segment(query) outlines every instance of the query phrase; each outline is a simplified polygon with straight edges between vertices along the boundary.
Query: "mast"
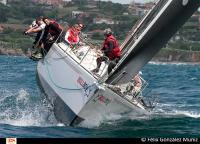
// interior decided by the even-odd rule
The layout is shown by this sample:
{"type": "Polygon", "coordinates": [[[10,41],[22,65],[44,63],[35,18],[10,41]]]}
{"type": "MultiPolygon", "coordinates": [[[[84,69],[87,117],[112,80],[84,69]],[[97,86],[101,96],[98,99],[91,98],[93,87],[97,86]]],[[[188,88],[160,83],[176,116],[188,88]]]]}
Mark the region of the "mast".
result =
{"type": "Polygon", "coordinates": [[[139,70],[141,70],[144,65],[150,61],[155,54],[161,49],[178,30],[191,16],[200,6],[200,0],[160,0],[152,10],[145,18],[145,19],[141,21],[140,26],[137,33],[133,32],[133,36],[130,36],[129,40],[126,41],[124,45],[122,58],[117,65],[113,70],[108,77],[105,82],[111,84],[120,84],[129,82],[132,77],[137,74],[139,70]]]}
{"type": "Polygon", "coordinates": [[[125,53],[127,51],[128,47],[132,41],[132,43],[133,43],[139,34],[140,33],[141,33],[144,28],[145,27],[149,24],[154,16],[155,18],[156,12],[158,12],[161,7],[162,9],[162,6],[168,1],[164,0],[159,0],[161,1],[157,1],[151,10],[150,10],[145,14],[141,20],[137,21],[135,25],[134,25],[129,33],[130,33],[126,38],[120,47],[121,47],[122,53],[125,53]]]}

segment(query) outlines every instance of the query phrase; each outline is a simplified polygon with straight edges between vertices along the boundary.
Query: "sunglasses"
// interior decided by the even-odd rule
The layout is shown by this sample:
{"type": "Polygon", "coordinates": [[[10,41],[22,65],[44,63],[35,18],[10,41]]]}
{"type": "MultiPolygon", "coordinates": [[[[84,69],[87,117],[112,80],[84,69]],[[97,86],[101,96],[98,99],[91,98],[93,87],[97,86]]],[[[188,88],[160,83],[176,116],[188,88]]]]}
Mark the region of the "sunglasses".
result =
{"type": "Polygon", "coordinates": [[[78,24],[79,27],[82,28],[84,27],[83,24],[78,24]]]}

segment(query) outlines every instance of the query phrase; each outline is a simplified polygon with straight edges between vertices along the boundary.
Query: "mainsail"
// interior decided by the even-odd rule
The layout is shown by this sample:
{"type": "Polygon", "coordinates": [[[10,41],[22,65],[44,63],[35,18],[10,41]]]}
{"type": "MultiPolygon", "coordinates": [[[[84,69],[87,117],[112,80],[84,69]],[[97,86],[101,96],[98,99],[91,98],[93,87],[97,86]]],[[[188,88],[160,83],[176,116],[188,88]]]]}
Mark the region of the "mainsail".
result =
{"type": "Polygon", "coordinates": [[[159,0],[161,1],[157,1],[152,9],[148,11],[149,12],[145,14],[141,20],[137,21],[135,25],[134,25],[124,41],[121,45],[121,47],[120,45],[123,55],[126,51],[127,53],[128,47],[132,44],[133,44],[139,35],[148,25],[151,21],[156,15],[159,11],[164,5],[167,1],[165,0],[159,0]]]}
{"type": "Polygon", "coordinates": [[[132,30],[132,34],[126,38],[125,42],[122,45],[122,58],[120,61],[110,74],[106,80],[106,83],[113,84],[120,84],[129,82],[132,77],[138,73],[147,62],[151,60],[154,55],[161,49],[178,30],[191,16],[200,6],[200,0],[159,0],[153,8],[135,28],[135,30],[132,30]]]}

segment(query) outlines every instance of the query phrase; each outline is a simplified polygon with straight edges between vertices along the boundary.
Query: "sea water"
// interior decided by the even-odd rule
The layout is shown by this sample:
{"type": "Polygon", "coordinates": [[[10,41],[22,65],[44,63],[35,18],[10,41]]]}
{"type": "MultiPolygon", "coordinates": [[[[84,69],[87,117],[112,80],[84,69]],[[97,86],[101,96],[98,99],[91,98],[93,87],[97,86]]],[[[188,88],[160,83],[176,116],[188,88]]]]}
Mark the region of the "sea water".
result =
{"type": "Polygon", "coordinates": [[[37,63],[25,57],[0,56],[0,137],[34,138],[120,138],[157,137],[199,137],[200,135],[200,65],[196,64],[175,63],[171,64],[165,63],[155,63],[151,62],[142,69],[142,76],[149,84],[144,93],[144,97],[155,96],[158,98],[158,102],[155,108],[149,116],[135,116],[130,113],[121,115],[110,114],[106,119],[93,121],[76,127],[71,127],[65,126],[61,123],[57,122],[52,111],[52,107],[40,91],[36,81],[36,67],[37,63]]]}

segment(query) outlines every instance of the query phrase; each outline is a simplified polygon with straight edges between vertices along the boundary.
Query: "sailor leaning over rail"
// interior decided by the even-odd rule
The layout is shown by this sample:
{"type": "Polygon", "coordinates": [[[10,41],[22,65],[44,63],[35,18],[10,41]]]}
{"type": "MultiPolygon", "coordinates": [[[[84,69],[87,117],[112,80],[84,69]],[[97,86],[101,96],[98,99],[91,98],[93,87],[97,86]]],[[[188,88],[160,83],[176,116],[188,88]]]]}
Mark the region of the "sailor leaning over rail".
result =
{"type": "Polygon", "coordinates": [[[54,20],[51,20],[46,17],[40,17],[36,19],[36,25],[34,27],[30,27],[27,31],[24,32],[25,35],[33,33],[38,33],[35,39],[36,46],[33,47],[39,48],[36,52],[31,55],[31,59],[32,58],[37,60],[42,58],[49,50],[53,43],[57,40],[59,36],[62,31],[62,27],[54,20]]]}
{"type": "Polygon", "coordinates": [[[140,72],[134,76],[130,81],[130,82],[120,85],[109,85],[109,87],[113,89],[113,90],[122,94],[128,97],[130,98],[128,99],[132,99],[137,97],[142,90],[143,83],[141,78],[140,75],[143,72],[140,72]]]}
{"type": "Polygon", "coordinates": [[[63,29],[60,25],[59,23],[54,20],[50,20],[49,18],[45,17],[44,16],[43,20],[46,25],[45,29],[44,34],[41,40],[42,40],[42,46],[44,50],[42,54],[43,54],[43,56],[48,52],[52,45],[58,38],[63,29]]]}
{"type": "Polygon", "coordinates": [[[98,73],[99,70],[102,62],[105,61],[107,61],[109,59],[108,73],[110,73],[115,66],[118,62],[121,56],[121,51],[119,45],[117,41],[113,35],[111,29],[109,28],[107,29],[105,29],[104,32],[105,39],[103,44],[103,48],[100,50],[102,51],[104,55],[97,58],[96,63],[97,61],[97,68],[94,69],[93,72],[98,73]]]}
{"type": "Polygon", "coordinates": [[[41,38],[43,37],[44,31],[46,25],[43,21],[42,19],[43,17],[41,16],[35,19],[29,27],[29,29],[27,29],[24,33],[25,35],[34,33],[38,33],[37,34],[35,38],[35,42],[34,40],[33,45],[32,47],[35,51],[32,55],[31,53],[31,56],[36,55],[37,55],[38,51],[37,51],[38,50],[36,49],[41,47],[41,38]]]}
{"type": "Polygon", "coordinates": [[[126,90],[126,91],[130,92],[130,94],[134,97],[136,97],[141,90],[142,86],[142,81],[140,76],[141,72],[140,72],[134,76],[131,80],[129,84],[127,85],[126,90]]]}

